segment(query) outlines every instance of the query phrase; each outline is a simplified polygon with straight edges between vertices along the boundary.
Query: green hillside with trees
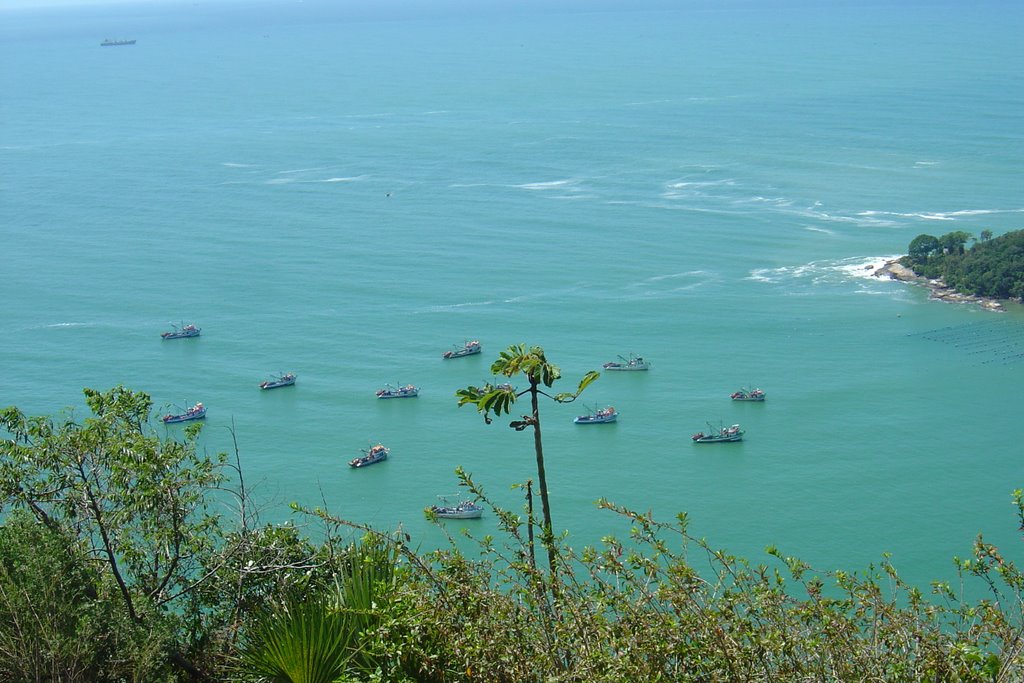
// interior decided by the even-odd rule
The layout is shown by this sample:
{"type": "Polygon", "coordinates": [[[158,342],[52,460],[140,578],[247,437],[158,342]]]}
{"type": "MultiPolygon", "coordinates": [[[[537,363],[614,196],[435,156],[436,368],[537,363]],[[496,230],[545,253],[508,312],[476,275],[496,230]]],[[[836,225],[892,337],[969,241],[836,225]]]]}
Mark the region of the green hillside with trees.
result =
{"type": "Polygon", "coordinates": [[[900,262],[919,275],[933,279],[941,279],[947,286],[965,294],[1000,299],[1024,299],[1024,230],[1013,231],[993,238],[991,231],[983,230],[977,239],[962,231],[956,231],[937,237],[926,234],[917,235],[908,247],[908,254],[900,262]],[[965,247],[970,240],[971,247],[965,247]]]}
{"type": "MultiPolygon", "coordinates": [[[[689,534],[685,513],[668,522],[600,500],[609,529],[600,546],[574,550],[557,528],[546,493],[541,404],[576,400],[598,374],[586,373],[571,392],[553,392],[562,375],[538,347],[512,346],[492,366],[493,373],[529,385],[518,391],[507,384],[466,387],[452,397],[462,406],[475,407],[488,425],[505,416],[535,456],[538,482],[522,482],[522,510],[501,510],[469,475],[458,471],[462,487],[499,519],[498,538],[459,539],[440,551],[419,553],[414,537],[335,518],[327,511],[293,506],[296,524],[261,523],[258,503],[248,495],[240,454],[206,455],[196,446],[201,424],[190,425],[179,439],[161,437],[154,428],[150,396],[121,387],[103,392],[85,389],[89,416],[30,417],[11,406],[0,413],[0,681],[279,681],[336,683],[346,681],[498,682],[777,681],[1024,681],[1024,573],[979,536],[971,558],[956,560],[962,585],[908,586],[886,558],[861,571],[820,571],[768,547],[771,564],[755,566],[689,534]],[[976,599],[965,598],[963,583],[977,588],[976,599]],[[534,490],[542,497],[539,514],[534,511],[534,490]]],[[[1024,523],[1024,493],[1014,492],[1006,523],[1024,523]]]]}

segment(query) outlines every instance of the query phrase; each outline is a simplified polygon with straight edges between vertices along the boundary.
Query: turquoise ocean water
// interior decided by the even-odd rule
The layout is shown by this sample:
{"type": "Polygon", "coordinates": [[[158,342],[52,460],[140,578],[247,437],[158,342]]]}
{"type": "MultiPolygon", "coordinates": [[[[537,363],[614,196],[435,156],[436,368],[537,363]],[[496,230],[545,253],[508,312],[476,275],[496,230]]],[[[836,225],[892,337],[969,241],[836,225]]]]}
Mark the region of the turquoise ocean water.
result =
{"type": "MultiPolygon", "coordinates": [[[[293,500],[383,528],[403,527],[427,546],[439,540],[421,510],[455,488],[454,468],[461,464],[501,502],[521,505],[510,485],[534,476],[532,439],[455,406],[455,388],[491,379],[489,364],[508,343],[540,344],[561,368],[569,391],[584,372],[632,351],[652,361],[651,372],[604,375],[583,397],[583,404],[617,406],[618,424],[583,428],[571,424],[583,405],[542,407],[555,524],[578,547],[627,528],[592,504],[600,496],[668,518],[687,510],[696,536],[759,562],[769,542],[822,568],[860,569],[885,553],[915,583],[945,577],[979,532],[1021,560],[1010,492],[1022,485],[1024,310],[1016,305],[1003,314],[929,301],[925,291],[869,277],[869,266],[901,253],[917,233],[1024,229],[1021,162],[1024,157],[1024,11],[1018,3],[726,3],[679,3],[622,11],[532,6],[341,9],[308,3],[152,6],[0,12],[0,231],[3,246],[0,357],[0,403],[44,415],[82,404],[81,389],[124,385],[151,393],[159,412],[200,400],[210,408],[202,442],[211,451],[230,449],[233,424],[249,482],[266,503],[265,519],[284,519],[293,500]],[[742,423],[748,438],[736,445],[694,446],[688,436],[710,422],[742,423]],[[392,448],[389,462],[353,471],[344,463],[377,440],[392,448]],[[422,394],[413,401],[377,401],[373,392],[386,383],[416,383],[422,394]],[[470,338],[483,342],[482,356],[442,362],[441,352],[470,338]],[[162,343],[169,321],[198,323],[202,338],[162,343]],[[256,383],[283,370],[299,374],[295,388],[260,393],[256,383]],[[744,384],[767,390],[766,404],[733,404],[727,396],[744,384]],[[100,48],[104,37],[138,39],[132,47],[100,48]]],[[[493,515],[472,528],[492,532],[493,515]]]]}

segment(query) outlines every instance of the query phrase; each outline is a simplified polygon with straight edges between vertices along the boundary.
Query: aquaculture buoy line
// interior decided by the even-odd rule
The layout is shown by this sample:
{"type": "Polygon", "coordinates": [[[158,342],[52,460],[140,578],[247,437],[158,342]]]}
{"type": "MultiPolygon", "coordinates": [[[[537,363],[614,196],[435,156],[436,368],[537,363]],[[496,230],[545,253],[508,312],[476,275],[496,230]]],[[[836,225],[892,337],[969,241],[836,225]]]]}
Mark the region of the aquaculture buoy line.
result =
{"type": "Polygon", "coordinates": [[[1024,361],[1024,326],[1009,320],[989,320],[941,328],[906,335],[910,338],[918,338],[941,343],[951,346],[976,360],[981,364],[996,363],[1010,364],[1024,361]]]}

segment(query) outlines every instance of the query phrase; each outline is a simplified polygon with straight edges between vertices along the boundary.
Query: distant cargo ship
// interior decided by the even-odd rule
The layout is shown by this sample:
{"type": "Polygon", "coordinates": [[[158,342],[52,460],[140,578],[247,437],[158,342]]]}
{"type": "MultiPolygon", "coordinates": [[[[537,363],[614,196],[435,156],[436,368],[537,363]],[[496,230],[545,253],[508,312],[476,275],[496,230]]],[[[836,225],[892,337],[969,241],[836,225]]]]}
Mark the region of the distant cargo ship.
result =
{"type": "Polygon", "coordinates": [[[137,42],[135,39],[109,39],[109,38],[102,41],[100,45],[103,46],[112,46],[133,45],[137,42]]]}

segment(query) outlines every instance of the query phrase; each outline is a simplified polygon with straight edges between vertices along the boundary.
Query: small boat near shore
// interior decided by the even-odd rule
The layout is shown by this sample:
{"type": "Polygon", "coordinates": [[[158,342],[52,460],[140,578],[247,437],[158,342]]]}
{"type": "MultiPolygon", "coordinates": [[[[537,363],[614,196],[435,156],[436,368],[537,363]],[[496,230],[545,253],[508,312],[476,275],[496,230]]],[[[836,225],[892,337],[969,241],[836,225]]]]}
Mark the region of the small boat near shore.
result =
{"type": "Polygon", "coordinates": [[[206,415],[206,407],[200,402],[187,409],[184,413],[178,414],[166,414],[161,419],[166,424],[178,423],[195,420],[204,419],[206,415]]]}
{"type": "Polygon", "coordinates": [[[161,333],[161,339],[168,340],[195,337],[200,336],[201,330],[200,328],[193,324],[183,324],[180,328],[172,323],[173,330],[161,333]]]}
{"type": "Polygon", "coordinates": [[[611,423],[616,421],[618,414],[614,407],[609,406],[591,412],[586,415],[578,416],[574,418],[573,422],[577,424],[594,424],[611,423]]]}
{"type": "Polygon", "coordinates": [[[477,519],[481,517],[483,512],[483,507],[469,500],[460,500],[453,504],[448,502],[448,497],[444,496],[438,496],[442,503],[438,505],[431,506],[428,511],[437,517],[444,519],[477,519]]]}
{"type": "Polygon", "coordinates": [[[385,385],[385,387],[377,391],[376,395],[378,399],[409,398],[418,396],[419,388],[410,384],[403,386],[395,387],[391,385],[385,385]]]}
{"type": "Polygon", "coordinates": [[[351,468],[360,468],[381,462],[387,459],[389,454],[389,449],[378,443],[367,451],[363,451],[364,455],[353,459],[348,463],[351,468]]]}
{"type": "Polygon", "coordinates": [[[628,359],[620,355],[621,362],[610,362],[603,364],[603,368],[607,371],[649,371],[650,363],[640,356],[631,354],[628,359]]]}
{"type": "Polygon", "coordinates": [[[462,348],[457,347],[452,350],[446,351],[441,355],[445,359],[453,359],[481,353],[482,349],[480,342],[476,340],[466,342],[462,348]]]}
{"type": "Polygon", "coordinates": [[[712,443],[737,442],[742,440],[744,432],[737,423],[727,427],[721,426],[717,429],[708,422],[709,432],[699,432],[691,436],[692,440],[696,443],[712,443]]]}
{"type": "Polygon", "coordinates": [[[766,395],[764,391],[758,388],[751,389],[741,388],[741,389],[731,394],[730,398],[735,401],[762,402],[765,400],[766,395]]]}
{"type": "Polygon", "coordinates": [[[266,390],[295,385],[296,380],[296,376],[293,372],[279,375],[273,379],[262,382],[258,386],[262,390],[266,390]]]}

